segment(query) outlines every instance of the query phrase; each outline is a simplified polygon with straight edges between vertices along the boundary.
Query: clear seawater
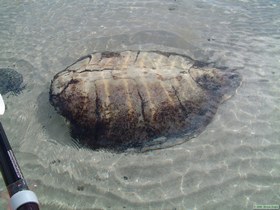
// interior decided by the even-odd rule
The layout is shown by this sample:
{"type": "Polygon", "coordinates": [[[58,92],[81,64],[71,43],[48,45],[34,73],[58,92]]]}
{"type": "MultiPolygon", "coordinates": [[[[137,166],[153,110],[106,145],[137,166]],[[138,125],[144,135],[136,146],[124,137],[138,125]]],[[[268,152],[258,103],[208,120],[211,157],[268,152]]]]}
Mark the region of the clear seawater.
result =
{"type": "MultiPolygon", "coordinates": [[[[19,95],[7,94],[3,97],[8,108],[1,119],[22,170],[31,187],[38,196],[43,210],[63,209],[68,210],[81,209],[147,209],[228,210],[253,209],[254,204],[280,204],[280,1],[276,0],[91,0],[73,1],[45,0],[0,0],[0,68],[11,67],[18,70],[23,76],[26,87],[19,95]],[[48,101],[48,93],[51,79],[59,71],[63,70],[81,56],[97,51],[128,49],[157,50],[182,53],[202,61],[211,62],[239,71],[243,78],[242,84],[233,97],[221,105],[213,120],[199,136],[179,145],[168,148],[137,154],[116,154],[104,151],[94,151],[78,148],[70,136],[67,122],[54,111],[48,101]]],[[[6,189],[1,178],[1,192],[0,209],[7,209],[6,189]]]]}

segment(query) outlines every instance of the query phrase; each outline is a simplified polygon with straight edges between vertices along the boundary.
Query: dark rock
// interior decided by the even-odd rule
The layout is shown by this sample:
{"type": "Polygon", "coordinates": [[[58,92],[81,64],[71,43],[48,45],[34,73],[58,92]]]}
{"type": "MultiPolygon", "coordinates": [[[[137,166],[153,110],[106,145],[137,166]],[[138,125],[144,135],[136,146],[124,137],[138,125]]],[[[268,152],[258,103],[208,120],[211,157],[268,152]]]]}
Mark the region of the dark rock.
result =
{"type": "Polygon", "coordinates": [[[8,92],[12,92],[14,94],[18,94],[23,90],[24,86],[22,86],[23,80],[23,76],[15,70],[10,68],[0,68],[0,93],[4,95],[8,93],[8,92]]]}
{"type": "Polygon", "coordinates": [[[80,184],[77,188],[78,191],[84,191],[84,189],[85,187],[81,185],[80,184]]]}

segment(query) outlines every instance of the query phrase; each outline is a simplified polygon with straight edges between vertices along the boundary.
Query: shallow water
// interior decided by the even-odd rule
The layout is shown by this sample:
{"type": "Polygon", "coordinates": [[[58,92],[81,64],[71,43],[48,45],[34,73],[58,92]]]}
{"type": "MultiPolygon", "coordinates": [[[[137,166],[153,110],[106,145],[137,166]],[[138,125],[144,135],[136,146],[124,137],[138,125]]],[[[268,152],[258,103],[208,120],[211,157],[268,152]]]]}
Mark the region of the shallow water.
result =
{"type": "MultiPolygon", "coordinates": [[[[280,96],[280,2],[275,0],[268,1],[256,0],[252,1],[192,0],[117,1],[111,0],[105,2],[100,0],[84,1],[16,1],[0,0],[0,68],[12,67],[18,70],[23,76],[26,87],[19,95],[6,94],[4,97],[7,107],[5,114],[1,119],[24,174],[31,186],[38,196],[43,209],[203,209],[253,209],[254,204],[279,204],[280,196],[280,96]],[[103,151],[93,151],[79,148],[70,136],[67,123],[53,110],[48,101],[48,94],[50,82],[53,76],[82,56],[95,51],[128,49],[159,50],[186,54],[196,59],[239,70],[243,77],[243,82],[234,97],[222,104],[213,120],[202,134],[182,144],[164,149],[137,154],[115,154],[103,151]]],[[[7,203],[4,197],[1,201],[2,210],[6,208],[7,203]]],[[[2,195],[5,191],[4,183],[1,181],[2,195]]]]}

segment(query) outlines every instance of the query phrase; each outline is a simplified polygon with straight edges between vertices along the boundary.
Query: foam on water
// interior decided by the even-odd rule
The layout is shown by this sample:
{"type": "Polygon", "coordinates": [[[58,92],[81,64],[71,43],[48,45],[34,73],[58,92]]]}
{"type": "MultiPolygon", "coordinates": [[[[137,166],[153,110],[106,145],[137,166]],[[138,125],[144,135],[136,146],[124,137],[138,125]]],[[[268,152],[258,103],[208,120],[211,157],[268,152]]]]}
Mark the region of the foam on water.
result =
{"type": "MultiPolygon", "coordinates": [[[[280,129],[280,94],[280,38],[279,34],[280,22],[279,15],[280,5],[278,1],[245,0],[235,1],[210,0],[190,1],[179,0],[173,1],[161,0],[145,1],[99,1],[16,1],[0,0],[0,66],[14,65],[23,67],[17,69],[23,76],[26,87],[17,97],[9,93],[3,97],[8,108],[1,119],[24,174],[37,194],[43,209],[161,209],[253,209],[253,204],[279,204],[280,181],[280,129]],[[151,50],[170,51],[186,54],[196,59],[239,70],[243,77],[243,84],[238,90],[235,96],[220,106],[214,119],[203,133],[188,142],[172,147],[138,154],[128,153],[115,154],[102,151],[93,151],[79,147],[71,138],[66,121],[57,114],[49,104],[48,99],[49,85],[53,75],[62,70],[83,55],[96,51],[128,50],[151,50]]],[[[6,201],[2,199],[2,208],[6,208],[6,201]]],[[[3,181],[0,188],[4,190],[3,181]]]]}

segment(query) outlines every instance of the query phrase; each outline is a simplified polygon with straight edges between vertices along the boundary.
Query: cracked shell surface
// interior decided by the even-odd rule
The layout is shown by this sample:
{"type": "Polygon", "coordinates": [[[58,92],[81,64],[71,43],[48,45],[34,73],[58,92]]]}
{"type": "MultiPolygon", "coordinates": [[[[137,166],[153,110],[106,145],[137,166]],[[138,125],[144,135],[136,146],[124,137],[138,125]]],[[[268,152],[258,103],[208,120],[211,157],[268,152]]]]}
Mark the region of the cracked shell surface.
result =
{"type": "Polygon", "coordinates": [[[209,123],[215,114],[219,104],[233,95],[241,82],[241,76],[237,73],[226,69],[222,70],[201,62],[196,61],[186,56],[173,53],[159,52],[125,51],[123,52],[110,52],[96,53],[83,57],[73,64],[53,77],[50,89],[50,101],[59,113],[68,119],[72,126],[72,134],[82,143],[92,148],[125,149],[131,147],[162,147],[167,141],[169,145],[176,144],[176,137],[186,140],[200,133],[209,123]]]}

